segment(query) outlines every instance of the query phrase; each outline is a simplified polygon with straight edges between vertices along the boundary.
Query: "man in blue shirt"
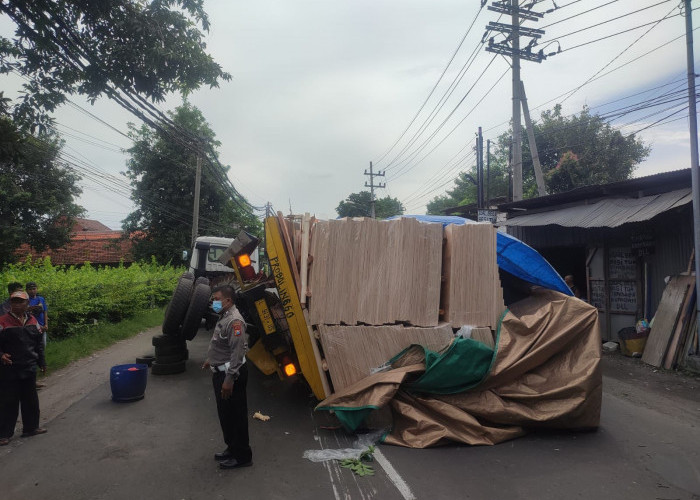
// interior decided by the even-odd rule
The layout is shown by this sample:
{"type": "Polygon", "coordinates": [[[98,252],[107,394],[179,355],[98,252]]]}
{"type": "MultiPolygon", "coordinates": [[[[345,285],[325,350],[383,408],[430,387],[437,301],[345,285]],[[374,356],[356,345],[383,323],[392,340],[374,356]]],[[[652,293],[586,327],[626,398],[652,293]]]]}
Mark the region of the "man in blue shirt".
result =
{"type": "Polygon", "coordinates": [[[47,305],[45,299],[37,294],[38,288],[36,282],[28,282],[25,287],[25,291],[29,294],[29,309],[38,322],[40,331],[43,333],[43,340],[45,346],[46,344],[46,334],[48,327],[47,305]]]}

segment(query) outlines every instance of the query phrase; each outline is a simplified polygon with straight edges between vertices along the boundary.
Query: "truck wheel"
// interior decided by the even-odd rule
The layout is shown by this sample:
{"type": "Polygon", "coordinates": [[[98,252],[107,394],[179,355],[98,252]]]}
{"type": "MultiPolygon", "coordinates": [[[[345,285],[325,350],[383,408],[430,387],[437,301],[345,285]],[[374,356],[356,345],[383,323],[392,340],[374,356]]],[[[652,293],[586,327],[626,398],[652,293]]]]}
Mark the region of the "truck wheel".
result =
{"type": "Polygon", "coordinates": [[[179,336],[180,326],[186,314],[193,286],[193,280],[185,275],[190,273],[183,273],[173,293],[172,299],[166,311],[162,327],[163,334],[173,336],[179,336]]]}
{"type": "Polygon", "coordinates": [[[165,355],[155,357],[155,362],[162,365],[180,362],[186,359],[184,351],[177,354],[165,355]]]}
{"type": "Polygon", "coordinates": [[[166,364],[157,362],[157,361],[153,363],[151,368],[152,374],[157,375],[167,375],[181,373],[186,370],[186,363],[184,360],[173,363],[168,363],[166,364]]]}
{"type": "Polygon", "coordinates": [[[186,347],[186,342],[182,339],[176,337],[164,335],[155,335],[152,339],[152,345],[155,347],[157,352],[160,348],[179,348],[181,349],[186,347]]]}
{"type": "Polygon", "coordinates": [[[198,330],[201,325],[202,319],[207,310],[211,293],[211,288],[207,285],[200,283],[195,288],[182,325],[181,336],[187,340],[192,340],[196,335],[198,330]]]}
{"type": "Polygon", "coordinates": [[[177,344],[160,346],[155,348],[155,355],[156,357],[176,355],[181,355],[187,350],[184,339],[182,344],[177,344]]]}
{"type": "Polygon", "coordinates": [[[135,358],[135,363],[138,364],[145,364],[149,366],[150,367],[154,361],[156,356],[152,355],[143,355],[145,356],[135,358]]]}
{"type": "Polygon", "coordinates": [[[210,282],[208,278],[204,276],[200,276],[200,277],[196,279],[195,284],[195,288],[196,286],[196,285],[201,284],[210,285],[210,282]]]}

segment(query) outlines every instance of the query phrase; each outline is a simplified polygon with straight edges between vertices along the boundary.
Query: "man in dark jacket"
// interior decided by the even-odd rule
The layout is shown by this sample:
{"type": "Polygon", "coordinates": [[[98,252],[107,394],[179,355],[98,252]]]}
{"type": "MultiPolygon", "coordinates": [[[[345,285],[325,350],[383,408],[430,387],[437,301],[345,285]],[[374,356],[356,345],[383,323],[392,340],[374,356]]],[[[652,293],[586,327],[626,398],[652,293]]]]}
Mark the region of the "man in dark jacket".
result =
{"type": "Polygon", "coordinates": [[[0,446],[7,445],[13,434],[20,407],[22,415],[23,429],[22,438],[45,433],[47,429],[39,428],[39,403],[36,387],[36,372],[38,366],[44,373],[46,368],[43,340],[35,318],[28,311],[29,296],[25,291],[16,291],[10,295],[11,309],[9,313],[0,316],[0,446]]]}

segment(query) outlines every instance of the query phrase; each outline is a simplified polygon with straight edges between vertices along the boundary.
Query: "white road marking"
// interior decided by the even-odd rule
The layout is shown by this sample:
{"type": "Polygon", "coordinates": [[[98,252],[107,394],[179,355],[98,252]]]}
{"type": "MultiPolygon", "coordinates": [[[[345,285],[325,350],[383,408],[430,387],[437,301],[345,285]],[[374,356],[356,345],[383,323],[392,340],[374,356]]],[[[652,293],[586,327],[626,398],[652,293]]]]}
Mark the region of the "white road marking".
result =
{"type": "Polygon", "coordinates": [[[374,458],[384,470],[389,478],[399,491],[405,500],[416,500],[416,498],[407,484],[388,460],[381,452],[378,448],[375,448],[374,454],[374,458]]]}

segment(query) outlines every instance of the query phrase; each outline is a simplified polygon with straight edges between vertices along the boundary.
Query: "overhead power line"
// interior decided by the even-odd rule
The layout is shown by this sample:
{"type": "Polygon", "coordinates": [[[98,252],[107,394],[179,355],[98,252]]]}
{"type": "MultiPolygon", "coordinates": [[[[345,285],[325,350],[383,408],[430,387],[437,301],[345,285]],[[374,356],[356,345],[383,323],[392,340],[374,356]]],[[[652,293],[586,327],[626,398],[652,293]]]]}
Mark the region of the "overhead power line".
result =
{"type": "Polygon", "coordinates": [[[394,148],[405,135],[422,111],[429,100],[432,96],[456,56],[474,25],[478,16],[483,8],[483,4],[482,3],[479,9],[473,19],[470,25],[460,41],[438,79],[434,85],[426,98],[418,110],[409,123],[400,135],[387,151],[378,159],[373,163],[379,164],[394,148]]]}

